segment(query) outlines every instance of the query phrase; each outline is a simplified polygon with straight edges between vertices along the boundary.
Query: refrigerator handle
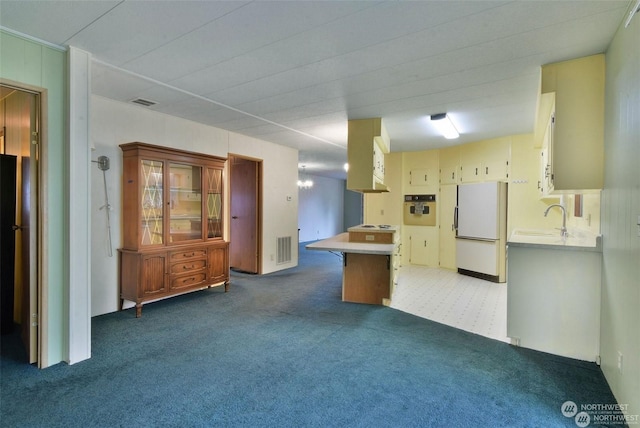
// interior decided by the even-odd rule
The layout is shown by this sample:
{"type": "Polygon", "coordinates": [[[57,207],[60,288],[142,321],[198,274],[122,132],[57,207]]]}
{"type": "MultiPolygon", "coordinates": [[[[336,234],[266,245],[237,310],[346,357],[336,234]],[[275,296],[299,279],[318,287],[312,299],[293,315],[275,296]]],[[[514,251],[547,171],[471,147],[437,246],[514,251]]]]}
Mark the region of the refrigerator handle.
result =
{"type": "Polygon", "coordinates": [[[454,211],[453,227],[457,232],[458,228],[458,206],[455,206],[454,211]]]}

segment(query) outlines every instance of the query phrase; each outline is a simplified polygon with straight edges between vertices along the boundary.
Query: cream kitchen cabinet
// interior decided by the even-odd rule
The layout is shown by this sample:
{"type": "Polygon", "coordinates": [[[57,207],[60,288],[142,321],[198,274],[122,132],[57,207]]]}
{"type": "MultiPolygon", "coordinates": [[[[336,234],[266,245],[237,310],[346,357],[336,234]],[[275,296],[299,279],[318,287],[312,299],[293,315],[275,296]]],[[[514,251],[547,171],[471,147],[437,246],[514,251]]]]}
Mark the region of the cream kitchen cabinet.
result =
{"type": "Polygon", "coordinates": [[[554,176],[553,153],[553,141],[555,118],[555,113],[552,111],[544,136],[540,156],[540,174],[538,183],[538,187],[540,191],[541,198],[546,198],[550,197],[554,190],[554,176]]]}
{"type": "Polygon", "coordinates": [[[439,218],[439,266],[443,268],[456,270],[456,233],[454,223],[454,213],[457,202],[457,185],[453,184],[449,184],[440,186],[440,191],[438,204],[439,218]]]}
{"type": "Polygon", "coordinates": [[[421,194],[424,193],[436,193],[439,182],[438,157],[437,151],[424,151],[420,152],[407,152],[403,153],[403,166],[402,164],[404,187],[407,193],[421,194]]]}
{"type": "Polygon", "coordinates": [[[405,237],[408,250],[406,256],[409,264],[433,267],[438,267],[439,252],[438,231],[437,227],[421,226],[404,226],[405,237]]]}
{"type": "Polygon", "coordinates": [[[439,173],[440,184],[444,185],[449,184],[457,184],[460,168],[460,150],[458,146],[448,148],[439,150],[439,173]]]}
{"type": "Polygon", "coordinates": [[[465,183],[487,181],[504,181],[508,180],[509,174],[510,148],[510,138],[498,138],[500,139],[486,140],[466,145],[460,147],[460,168],[459,183],[465,183]]]}
{"type": "Polygon", "coordinates": [[[547,162],[550,166],[553,185],[551,193],[578,193],[590,190],[598,190],[603,188],[604,176],[604,95],[605,63],[604,54],[586,57],[542,66],[542,94],[555,93],[555,119],[549,139],[547,162]]]}
{"type": "Polygon", "coordinates": [[[353,120],[348,121],[348,143],[347,152],[349,168],[347,175],[347,189],[360,192],[384,192],[388,191],[385,181],[385,155],[389,152],[390,140],[381,118],[353,120]]]}

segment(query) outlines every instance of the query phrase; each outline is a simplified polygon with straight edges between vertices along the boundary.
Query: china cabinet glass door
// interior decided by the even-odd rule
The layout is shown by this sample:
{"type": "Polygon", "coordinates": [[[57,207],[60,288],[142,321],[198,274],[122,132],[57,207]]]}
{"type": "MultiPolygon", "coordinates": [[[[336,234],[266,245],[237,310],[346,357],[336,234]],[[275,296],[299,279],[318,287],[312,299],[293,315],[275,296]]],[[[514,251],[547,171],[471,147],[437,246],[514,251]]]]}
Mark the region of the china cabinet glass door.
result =
{"type": "Polygon", "coordinates": [[[202,239],[202,182],[201,167],[191,165],[175,163],[169,163],[170,184],[169,219],[169,243],[197,239],[202,239]]]}
{"type": "Polygon", "coordinates": [[[142,203],[141,212],[141,245],[152,245],[163,244],[163,162],[154,160],[149,160],[143,159],[141,162],[141,171],[142,175],[141,186],[142,203]]]}
{"type": "Polygon", "coordinates": [[[222,169],[207,168],[206,171],[207,197],[206,201],[207,219],[207,238],[221,238],[223,233],[222,204],[222,169]]]}

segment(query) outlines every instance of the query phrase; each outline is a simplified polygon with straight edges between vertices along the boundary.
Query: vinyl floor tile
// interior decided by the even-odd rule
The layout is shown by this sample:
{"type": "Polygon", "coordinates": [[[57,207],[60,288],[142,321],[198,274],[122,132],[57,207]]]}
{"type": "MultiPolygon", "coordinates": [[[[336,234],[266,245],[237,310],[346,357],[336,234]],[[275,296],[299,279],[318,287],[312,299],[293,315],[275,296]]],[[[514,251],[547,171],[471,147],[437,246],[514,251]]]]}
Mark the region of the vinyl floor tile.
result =
{"type": "Polygon", "coordinates": [[[510,343],[506,333],[507,283],[495,283],[459,274],[450,270],[417,266],[402,266],[398,275],[398,281],[391,299],[391,307],[414,315],[490,338],[510,343]]]}

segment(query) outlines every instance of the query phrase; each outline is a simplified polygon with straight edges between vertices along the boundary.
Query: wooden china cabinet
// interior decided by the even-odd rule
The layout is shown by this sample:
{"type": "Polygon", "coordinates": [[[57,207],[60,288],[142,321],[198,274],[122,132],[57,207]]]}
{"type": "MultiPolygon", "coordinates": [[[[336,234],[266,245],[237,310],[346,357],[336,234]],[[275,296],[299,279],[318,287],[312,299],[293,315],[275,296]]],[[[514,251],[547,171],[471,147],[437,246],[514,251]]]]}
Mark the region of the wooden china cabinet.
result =
{"type": "Polygon", "coordinates": [[[226,159],[207,155],[136,142],[120,145],[123,155],[123,248],[119,249],[120,275],[120,310],[125,299],[136,303],[136,317],[140,317],[143,303],[216,285],[224,285],[226,293],[229,283],[229,260],[228,243],[223,239],[224,223],[223,172],[226,159]]]}

